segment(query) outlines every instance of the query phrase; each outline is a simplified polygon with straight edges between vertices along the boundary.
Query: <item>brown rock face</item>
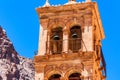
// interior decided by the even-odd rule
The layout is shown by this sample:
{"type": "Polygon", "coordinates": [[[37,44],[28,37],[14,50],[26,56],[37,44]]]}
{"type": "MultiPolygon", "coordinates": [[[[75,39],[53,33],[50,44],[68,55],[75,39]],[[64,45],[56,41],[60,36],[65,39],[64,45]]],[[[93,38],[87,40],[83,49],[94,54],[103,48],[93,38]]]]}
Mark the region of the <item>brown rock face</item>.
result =
{"type": "Polygon", "coordinates": [[[19,64],[19,61],[18,54],[15,50],[13,46],[12,42],[9,42],[11,41],[7,38],[6,33],[0,26],[0,59],[4,59],[11,60],[9,61],[17,64],[19,64]]]}
{"type": "Polygon", "coordinates": [[[3,30],[0,26],[0,80],[34,80],[34,72],[33,61],[31,59],[25,58],[21,56],[20,57],[14,48],[13,44],[12,43],[7,37],[5,30],[3,30]]]}

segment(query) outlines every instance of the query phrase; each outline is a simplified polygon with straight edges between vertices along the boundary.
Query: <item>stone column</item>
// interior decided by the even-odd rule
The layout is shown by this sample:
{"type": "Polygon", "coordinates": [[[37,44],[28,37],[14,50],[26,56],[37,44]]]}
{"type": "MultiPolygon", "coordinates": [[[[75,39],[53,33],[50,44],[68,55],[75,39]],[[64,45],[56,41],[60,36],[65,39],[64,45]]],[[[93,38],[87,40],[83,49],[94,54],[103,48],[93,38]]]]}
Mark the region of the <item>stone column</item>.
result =
{"type": "Polygon", "coordinates": [[[48,31],[47,34],[47,53],[49,56],[50,52],[50,31],[48,31]]]}
{"type": "Polygon", "coordinates": [[[89,80],[89,79],[88,75],[87,77],[84,77],[84,80],[89,80]]]}
{"type": "Polygon", "coordinates": [[[68,31],[65,26],[65,29],[63,31],[63,53],[68,53],[68,31]]]}
{"type": "Polygon", "coordinates": [[[35,80],[44,80],[44,73],[35,73],[35,80]]]}
{"type": "Polygon", "coordinates": [[[65,80],[64,77],[60,77],[60,80],[65,80]]]}
{"type": "Polygon", "coordinates": [[[46,47],[47,35],[47,30],[45,28],[44,30],[42,26],[41,25],[40,29],[39,42],[38,55],[45,55],[46,51],[46,47]]]}

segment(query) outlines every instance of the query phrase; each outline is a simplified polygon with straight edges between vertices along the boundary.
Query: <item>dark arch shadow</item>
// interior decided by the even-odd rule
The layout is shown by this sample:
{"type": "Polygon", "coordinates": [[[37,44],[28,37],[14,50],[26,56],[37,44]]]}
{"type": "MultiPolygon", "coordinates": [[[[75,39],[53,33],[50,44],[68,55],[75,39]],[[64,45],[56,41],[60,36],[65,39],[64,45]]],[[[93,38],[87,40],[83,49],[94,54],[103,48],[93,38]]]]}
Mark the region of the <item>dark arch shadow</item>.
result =
{"type": "Polygon", "coordinates": [[[80,76],[82,75],[79,73],[74,73],[70,75],[68,80],[81,80],[80,76]]]}
{"type": "Polygon", "coordinates": [[[63,38],[63,34],[62,27],[55,27],[57,28],[53,28],[51,31],[50,42],[50,49],[53,55],[54,54],[61,54],[62,52],[62,44],[63,46],[62,42],[63,38]]]}
{"type": "Polygon", "coordinates": [[[48,80],[60,80],[61,75],[59,74],[54,74],[51,76],[50,77],[48,80]]]}
{"type": "Polygon", "coordinates": [[[80,26],[76,25],[70,28],[69,39],[69,48],[74,54],[74,52],[78,52],[79,50],[80,48],[81,50],[81,45],[82,35],[82,31],[80,26]]]}

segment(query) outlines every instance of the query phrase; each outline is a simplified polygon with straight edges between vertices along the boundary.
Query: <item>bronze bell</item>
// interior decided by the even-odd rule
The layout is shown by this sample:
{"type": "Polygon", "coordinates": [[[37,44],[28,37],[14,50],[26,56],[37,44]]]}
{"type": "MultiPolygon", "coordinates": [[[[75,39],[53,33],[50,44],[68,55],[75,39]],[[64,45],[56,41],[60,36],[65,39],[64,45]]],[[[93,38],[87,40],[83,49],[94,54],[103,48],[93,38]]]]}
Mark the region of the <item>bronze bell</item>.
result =
{"type": "Polygon", "coordinates": [[[78,36],[76,32],[75,31],[72,35],[72,38],[78,38],[78,36]]]}
{"type": "Polygon", "coordinates": [[[55,40],[59,40],[60,39],[58,34],[55,34],[53,38],[55,40]]]}

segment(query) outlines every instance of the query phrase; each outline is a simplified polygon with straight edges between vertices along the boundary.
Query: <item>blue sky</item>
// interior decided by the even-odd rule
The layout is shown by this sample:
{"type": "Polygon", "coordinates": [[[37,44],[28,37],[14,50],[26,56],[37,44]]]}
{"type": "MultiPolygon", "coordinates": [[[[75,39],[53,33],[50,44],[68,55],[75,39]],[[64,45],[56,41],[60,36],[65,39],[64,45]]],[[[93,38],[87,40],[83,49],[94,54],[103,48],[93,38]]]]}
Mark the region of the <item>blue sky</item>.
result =
{"type": "MultiPolygon", "coordinates": [[[[13,43],[15,48],[20,55],[23,56],[31,58],[33,58],[34,54],[34,50],[35,52],[38,48],[38,44],[39,26],[39,22],[37,14],[35,10],[36,7],[44,5],[45,1],[46,0],[0,0],[0,24],[6,31],[9,38],[13,43]]],[[[107,66],[107,80],[119,80],[120,74],[120,47],[119,49],[120,41],[120,26],[119,28],[120,11],[119,6],[120,8],[120,1],[118,0],[115,1],[111,0],[96,0],[99,6],[99,9],[103,25],[106,37],[102,42],[103,44],[103,50],[107,66]]],[[[69,0],[49,0],[50,4],[63,4],[67,2],[69,0]]],[[[83,0],[76,0],[79,1],[85,1],[83,0]]]]}

